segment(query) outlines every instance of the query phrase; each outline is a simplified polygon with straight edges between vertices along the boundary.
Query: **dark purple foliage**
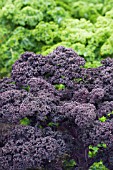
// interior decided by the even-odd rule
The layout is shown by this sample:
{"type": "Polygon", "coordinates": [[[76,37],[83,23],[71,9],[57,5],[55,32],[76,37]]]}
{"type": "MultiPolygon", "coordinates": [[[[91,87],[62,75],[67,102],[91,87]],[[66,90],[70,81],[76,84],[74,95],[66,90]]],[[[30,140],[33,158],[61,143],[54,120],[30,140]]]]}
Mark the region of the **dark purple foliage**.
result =
{"type": "Polygon", "coordinates": [[[1,120],[0,121],[2,120],[2,122],[14,122],[16,123],[20,118],[19,112],[20,106],[22,102],[27,96],[28,95],[29,95],[26,91],[20,90],[14,90],[16,89],[12,90],[4,91],[5,92],[1,93],[0,98],[0,108],[1,106],[0,112],[0,116],[1,120]]]}
{"type": "Polygon", "coordinates": [[[26,85],[30,78],[35,77],[42,77],[52,84],[64,84],[67,86],[72,87],[74,78],[79,78],[80,76],[81,69],[80,66],[82,66],[85,64],[85,60],[77,55],[72,49],[68,49],[63,47],[59,47],[46,57],[45,56],[37,55],[33,53],[29,53],[27,52],[21,56],[21,57],[18,61],[17,60],[13,66],[12,71],[12,78],[16,81],[17,85],[26,85]]]}
{"type": "Polygon", "coordinates": [[[76,123],[74,124],[76,125],[80,128],[85,128],[85,126],[93,123],[96,118],[96,114],[95,110],[96,110],[94,105],[90,104],[82,104],[75,102],[72,102],[68,103],[64,103],[64,105],[60,107],[60,110],[61,114],[65,115],[66,118],[72,122],[76,123]]]}
{"type": "Polygon", "coordinates": [[[3,91],[13,90],[17,88],[14,81],[10,78],[3,78],[5,79],[1,79],[0,82],[0,93],[5,92],[3,91]]]}
{"type": "Polygon", "coordinates": [[[24,169],[25,170],[28,168],[34,168],[47,166],[49,164],[53,161],[59,159],[65,152],[66,154],[66,146],[61,134],[60,133],[60,138],[57,139],[57,134],[52,136],[54,137],[44,135],[42,131],[39,129],[37,132],[35,128],[29,126],[27,127],[18,126],[14,128],[14,129],[11,133],[9,139],[5,145],[5,146],[2,147],[1,152],[2,152],[1,155],[0,159],[1,165],[2,170],[10,169],[13,170],[20,170],[24,169]]]}
{"type": "Polygon", "coordinates": [[[31,52],[27,52],[22,55],[19,60],[15,62],[12,69],[11,78],[5,78],[0,81],[0,147],[0,170],[21,170],[34,169],[38,168],[40,170],[66,170],[64,164],[64,160],[69,160],[74,159],[77,165],[73,167],[72,170],[79,169],[88,170],[93,163],[102,159],[104,164],[111,170],[113,169],[113,114],[109,114],[113,112],[113,59],[107,58],[102,61],[102,66],[95,68],[84,68],[85,60],[71,49],[60,46],[55,49],[52,53],[46,56],[38,55],[31,52]],[[88,157],[89,144],[95,146],[101,143],[105,143],[108,148],[102,148],[95,157],[91,158],[88,157]],[[30,122],[25,126],[19,125],[25,117],[30,122]],[[106,119],[103,123],[98,119],[104,116],[106,119]],[[56,85],[60,87],[62,89],[57,90],[56,85]]]}

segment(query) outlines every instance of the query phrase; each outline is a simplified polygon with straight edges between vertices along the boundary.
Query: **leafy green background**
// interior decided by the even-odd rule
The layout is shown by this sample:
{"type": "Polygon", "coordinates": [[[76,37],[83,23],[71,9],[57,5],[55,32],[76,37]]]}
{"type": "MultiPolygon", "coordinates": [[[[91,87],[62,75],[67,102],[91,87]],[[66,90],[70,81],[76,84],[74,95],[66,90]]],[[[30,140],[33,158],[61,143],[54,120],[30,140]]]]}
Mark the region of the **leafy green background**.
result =
{"type": "Polygon", "coordinates": [[[31,51],[45,55],[51,52],[55,48],[60,45],[74,49],[77,53],[85,58],[87,62],[85,66],[88,67],[96,67],[100,65],[100,60],[108,56],[113,57],[113,0],[50,0],[16,0],[1,0],[0,3],[0,77],[7,76],[10,74],[11,67],[14,62],[21,56],[19,55],[27,51],[31,51]]]}

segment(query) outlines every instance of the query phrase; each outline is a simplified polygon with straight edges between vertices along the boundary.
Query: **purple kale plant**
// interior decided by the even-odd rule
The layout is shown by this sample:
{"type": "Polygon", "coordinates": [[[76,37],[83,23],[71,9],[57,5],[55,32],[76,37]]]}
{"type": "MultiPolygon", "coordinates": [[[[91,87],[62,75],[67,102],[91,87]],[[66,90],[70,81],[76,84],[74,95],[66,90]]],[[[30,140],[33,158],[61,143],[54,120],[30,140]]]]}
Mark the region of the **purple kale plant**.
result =
{"type": "Polygon", "coordinates": [[[113,169],[113,59],[108,57],[102,61],[102,66],[95,68],[84,68],[85,60],[71,49],[60,46],[47,56],[37,55],[31,52],[27,52],[21,55],[20,59],[16,61],[12,68],[11,77],[0,80],[0,157],[0,170],[78,170],[88,170],[93,163],[102,160],[104,165],[111,170],[113,169]],[[89,149],[97,146],[101,146],[98,149],[98,153],[93,156],[89,156],[89,152],[94,152],[89,149]]]}

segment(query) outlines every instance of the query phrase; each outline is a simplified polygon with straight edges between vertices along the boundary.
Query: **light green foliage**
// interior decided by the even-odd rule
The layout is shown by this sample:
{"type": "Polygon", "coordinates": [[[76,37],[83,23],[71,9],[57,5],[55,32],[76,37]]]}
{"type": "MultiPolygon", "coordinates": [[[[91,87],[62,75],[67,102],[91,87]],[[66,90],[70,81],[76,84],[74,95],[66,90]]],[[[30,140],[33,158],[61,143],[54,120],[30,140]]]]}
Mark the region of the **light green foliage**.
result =
{"type": "Polygon", "coordinates": [[[65,89],[65,85],[61,84],[56,84],[55,87],[57,90],[61,90],[65,89]]]}
{"type": "Polygon", "coordinates": [[[80,82],[84,80],[81,78],[74,78],[74,81],[79,83],[80,82]]]}
{"type": "Polygon", "coordinates": [[[49,20],[53,20],[55,23],[60,24],[61,22],[64,18],[68,18],[69,17],[69,13],[65,11],[62,7],[56,7],[53,9],[48,11],[47,14],[49,16],[49,20]]]}
{"type": "Polygon", "coordinates": [[[57,25],[53,22],[48,23],[46,22],[40,22],[33,31],[33,35],[35,38],[37,42],[38,44],[38,42],[42,42],[48,45],[49,44],[53,44],[53,42],[55,39],[55,38],[57,39],[59,35],[58,32],[58,25],[57,25]]]}
{"type": "Polygon", "coordinates": [[[29,92],[30,90],[30,86],[25,86],[24,88],[24,86],[21,88],[29,92]]]}
{"type": "Polygon", "coordinates": [[[29,26],[34,26],[38,23],[43,20],[43,13],[40,11],[36,9],[31,8],[33,7],[28,6],[26,7],[25,7],[20,11],[22,12],[17,14],[19,15],[14,16],[14,23],[18,24],[22,26],[28,25],[29,26]]]}
{"type": "Polygon", "coordinates": [[[98,162],[96,162],[88,169],[91,170],[109,170],[104,166],[102,161],[98,162]]]}
{"type": "Polygon", "coordinates": [[[113,111],[112,111],[106,115],[110,116],[109,117],[112,115],[113,115],[113,111]]]}
{"type": "Polygon", "coordinates": [[[85,68],[93,68],[91,67],[95,68],[98,67],[102,65],[100,61],[97,61],[95,60],[91,62],[86,62],[85,64],[85,68]]]}
{"type": "Polygon", "coordinates": [[[109,53],[111,56],[113,53],[113,34],[111,35],[110,35],[106,42],[103,44],[100,50],[101,55],[107,55],[109,53]]]}
{"type": "Polygon", "coordinates": [[[94,3],[83,1],[78,1],[74,3],[72,9],[72,16],[75,18],[85,18],[91,20],[92,22],[96,22],[97,17],[99,16],[102,10],[103,4],[98,4],[100,3],[95,4],[95,8],[94,5],[94,3]]]}
{"type": "Polygon", "coordinates": [[[21,118],[20,123],[22,125],[29,125],[30,124],[30,120],[26,117],[22,119],[21,118]]]}
{"type": "Polygon", "coordinates": [[[9,84],[16,84],[14,81],[9,84]]]}
{"type": "Polygon", "coordinates": [[[100,117],[99,120],[99,121],[104,122],[108,119],[109,119],[110,116],[113,115],[113,111],[112,111],[105,116],[100,117]]]}
{"type": "Polygon", "coordinates": [[[76,164],[75,160],[73,159],[69,160],[65,160],[63,163],[66,170],[71,170],[76,164]]]}
{"type": "Polygon", "coordinates": [[[113,0],[104,0],[104,6],[102,12],[104,15],[107,11],[111,11],[109,10],[113,9],[113,0]]]}
{"type": "Polygon", "coordinates": [[[103,115],[100,119],[99,117],[99,121],[104,122],[108,119],[104,116],[103,115]]]}
{"type": "Polygon", "coordinates": [[[107,148],[107,145],[104,143],[100,143],[102,144],[97,144],[99,145],[95,146],[90,145],[89,148],[88,156],[91,158],[95,156],[96,156],[97,152],[98,154],[99,149],[103,148],[107,148]]]}
{"type": "Polygon", "coordinates": [[[59,123],[50,122],[49,121],[48,126],[52,127],[56,126],[57,128],[59,125],[59,123]]]}
{"type": "Polygon", "coordinates": [[[72,48],[74,50],[80,55],[84,57],[86,61],[85,67],[97,67],[101,65],[100,61],[107,56],[113,57],[113,0],[64,0],[31,0],[1,0],[0,3],[0,77],[4,76],[9,75],[11,68],[12,64],[21,56],[19,55],[27,51],[31,51],[45,55],[53,51],[57,46],[61,45],[72,48]]]}

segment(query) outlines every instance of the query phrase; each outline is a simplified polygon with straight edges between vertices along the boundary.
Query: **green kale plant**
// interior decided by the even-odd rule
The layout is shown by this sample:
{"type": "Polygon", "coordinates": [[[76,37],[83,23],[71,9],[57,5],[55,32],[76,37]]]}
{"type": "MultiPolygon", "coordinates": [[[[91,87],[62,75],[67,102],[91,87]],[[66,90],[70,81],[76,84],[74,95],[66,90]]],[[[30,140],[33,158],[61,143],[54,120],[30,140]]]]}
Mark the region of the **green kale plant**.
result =
{"type": "Polygon", "coordinates": [[[102,161],[99,162],[95,162],[89,169],[90,170],[107,170],[109,169],[104,166],[102,161]]]}
{"type": "Polygon", "coordinates": [[[21,118],[20,123],[22,125],[29,125],[30,124],[30,120],[26,117],[22,119],[21,118]]]}
{"type": "Polygon", "coordinates": [[[103,148],[107,148],[106,144],[105,143],[101,143],[96,146],[94,146],[90,145],[89,148],[88,156],[91,158],[97,155],[97,154],[99,150],[99,149],[103,148]]]}

